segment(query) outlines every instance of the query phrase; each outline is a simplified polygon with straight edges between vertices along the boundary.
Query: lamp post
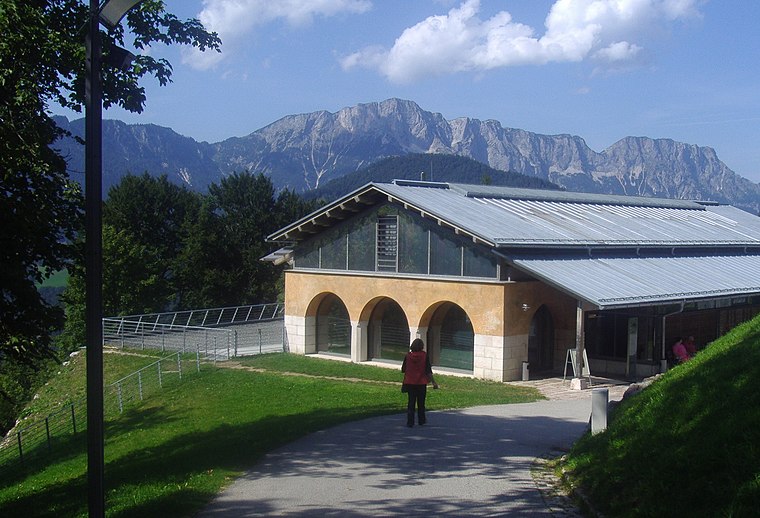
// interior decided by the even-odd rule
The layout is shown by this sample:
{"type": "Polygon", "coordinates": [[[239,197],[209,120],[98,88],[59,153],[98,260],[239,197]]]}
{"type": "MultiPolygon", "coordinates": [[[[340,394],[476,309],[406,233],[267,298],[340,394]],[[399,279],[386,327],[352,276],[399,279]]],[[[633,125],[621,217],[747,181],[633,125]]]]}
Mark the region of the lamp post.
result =
{"type": "Polygon", "coordinates": [[[115,27],[129,10],[142,0],[108,0],[101,6],[99,0],[90,0],[86,47],[85,107],[86,111],[85,148],[85,208],[86,256],[85,260],[86,274],[86,312],[85,316],[87,359],[86,383],[87,387],[88,512],[90,517],[103,517],[105,513],[104,466],[103,354],[102,347],[102,101],[100,21],[110,27],[115,27]]]}

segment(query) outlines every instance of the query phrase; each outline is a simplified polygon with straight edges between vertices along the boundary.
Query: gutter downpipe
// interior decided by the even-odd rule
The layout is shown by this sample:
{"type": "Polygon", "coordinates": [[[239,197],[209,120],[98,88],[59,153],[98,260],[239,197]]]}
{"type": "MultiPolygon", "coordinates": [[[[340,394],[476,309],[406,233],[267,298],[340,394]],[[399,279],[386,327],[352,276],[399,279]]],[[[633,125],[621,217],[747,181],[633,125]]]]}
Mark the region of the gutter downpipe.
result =
{"type": "Polygon", "coordinates": [[[667,371],[666,344],[666,321],[667,317],[682,313],[684,311],[685,301],[682,300],[680,304],[680,309],[677,311],[663,315],[662,320],[662,348],[661,369],[662,374],[667,371]]]}

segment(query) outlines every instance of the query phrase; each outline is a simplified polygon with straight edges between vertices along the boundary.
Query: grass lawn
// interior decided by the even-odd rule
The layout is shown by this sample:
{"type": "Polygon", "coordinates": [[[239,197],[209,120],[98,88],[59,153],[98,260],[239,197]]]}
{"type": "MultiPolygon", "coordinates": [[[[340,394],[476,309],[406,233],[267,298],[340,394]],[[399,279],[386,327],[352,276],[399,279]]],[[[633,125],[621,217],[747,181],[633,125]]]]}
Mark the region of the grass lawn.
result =
{"type": "MultiPolygon", "coordinates": [[[[246,359],[235,369],[204,365],[202,373],[187,377],[177,386],[165,390],[106,423],[106,463],[107,511],[109,516],[190,516],[208,502],[222,489],[270,450],[318,430],[366,417],[404,412],[405,398],[400,392],[400,371],[284,354],[273,354],[246,359]]],[[[23,469],[10,471],[0,466],[0,516],[83,516],[87,514],[86,436],[80,432],[55,451],[45,464],[28,465],[23,469]]],[[[535,390],[463,378],[436,375],[442,390],[429,392],[428,407],[432,410],[487,404],[527,402],[542,398],[535,390]]],[[[84,391],[84,358],[80,355],[59,373],[36,402],[40,409],[48,409],[64,398],[64,391],[84,391]]],[[[105,354],[107,382],[134,368],[134,362],[151,363],[151,358],[126,357],[105,354]]]]}

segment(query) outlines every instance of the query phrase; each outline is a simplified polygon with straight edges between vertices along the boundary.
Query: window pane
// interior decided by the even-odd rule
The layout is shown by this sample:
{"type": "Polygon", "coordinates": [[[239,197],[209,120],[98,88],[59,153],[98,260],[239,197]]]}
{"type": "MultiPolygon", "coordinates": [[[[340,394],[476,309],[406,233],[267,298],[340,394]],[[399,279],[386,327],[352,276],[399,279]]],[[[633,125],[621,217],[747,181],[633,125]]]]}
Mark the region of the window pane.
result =
{"type": "Polygon", "coordinates": [[[428,231],[418,222],[416,218],[406,214],[402,214],[399,218],[399,272],[404,273],[426,274],[428,267],[428,231]]]}
{"type": "Polygon", "coordinates": [[[294,256],[294,263],[296,268],[319,268],[320,241],[317,239],[312,239],[300,245],[296,250],[294,256]]]}
{"type": "Polygon", "coordinates": [[[326,298],[320,306],[317,317],[317,351],[343,355],[350,355],[350,342],[351,326],[347,310],[341,300],[332,295],[326,298]]]}
{"type": "Polygon", "coordinates": [[[438,364],[442,367],[446,367],[467,370],[473,370],[474,350],[474,333],[472,325],[465,311],[458,306],[452,305],[444,317],[440,338],[440,356],[438,364]]]}
{"type": "Polygon", "coordinates": [[[497,267],[495,258],[491,255],[486,255],[474,246],[465,245],[464,254],[464,275],[472,277],[484,277],[495,278],[497,274],[497,267]]]}
{"type": "Polygon", "coordinates": [[[443,236],[435,232],[431,232],[430,247],[430,273],[434,275],[450,275],[461,276],[461,250],[459,244],[454,240],[443,236]]]}
{"type": "Polygon", "coordinates": [[[322,261],[321,268],[326,269],[333,269],[346,270],[346,238],[344,232],[330,232],[324,239],[322,247],[322,261]]]}
{"type": "Polygon", "coordinates": [[[376,236],[375,225],[375,217],[373,213],[371,217],[363,217],[358,219],[352,223],[349,229],[349,243],[348,248],[349,270],[368,271],[375,271],[375,240],[376,236]]]}

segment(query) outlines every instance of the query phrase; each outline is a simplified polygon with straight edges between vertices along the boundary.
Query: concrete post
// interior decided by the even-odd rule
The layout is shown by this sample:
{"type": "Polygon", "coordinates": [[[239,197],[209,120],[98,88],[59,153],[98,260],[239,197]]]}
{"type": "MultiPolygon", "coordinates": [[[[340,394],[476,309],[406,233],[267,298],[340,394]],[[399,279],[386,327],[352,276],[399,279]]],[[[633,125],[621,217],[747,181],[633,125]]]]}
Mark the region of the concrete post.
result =
{"type": "Polygon", "coordinates": [[[592,390],[591,431],[593,435],[606,430],[607,424],[608,400],[609,394],[607,388],[598,388],[592,390]]]}

